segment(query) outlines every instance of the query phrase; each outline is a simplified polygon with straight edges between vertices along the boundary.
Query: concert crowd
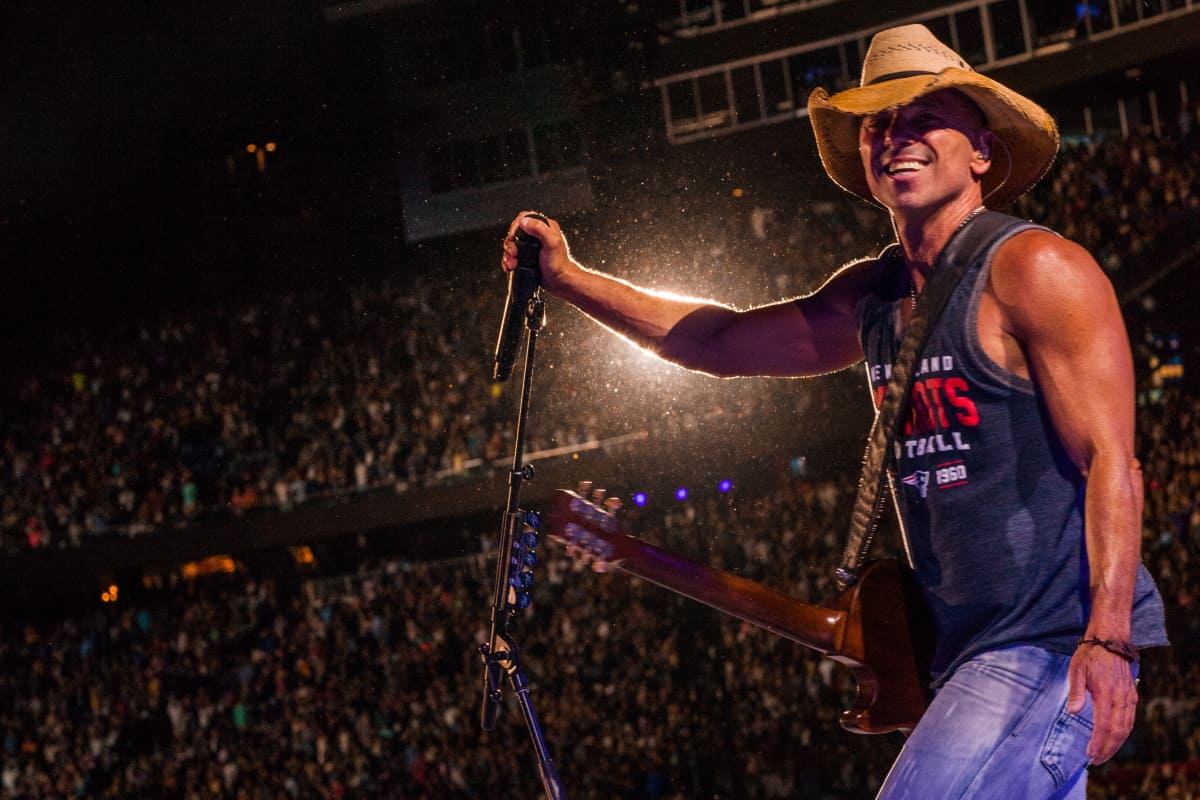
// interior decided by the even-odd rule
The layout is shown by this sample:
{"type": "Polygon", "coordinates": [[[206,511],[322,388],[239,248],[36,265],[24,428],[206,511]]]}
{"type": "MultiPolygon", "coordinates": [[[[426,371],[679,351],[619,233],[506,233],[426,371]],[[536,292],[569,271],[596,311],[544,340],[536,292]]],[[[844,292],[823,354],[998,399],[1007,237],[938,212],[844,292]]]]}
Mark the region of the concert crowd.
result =
{"type": "MultiPolygon", "coordinates": [[[[491,573],[489,553],[444,562],[365,564],[354,574],[289,586],[269,579],[214,578],[205,583],[181,583],[154,602],[109,606],[47,626],[9,624],[0,640],[0,796],[8,798],[233,798],[352,797],[460,798],[524,796],[538,792],[533,755],[511,690],[496,730],[484,734],[478,721],[482,669],[474,648],[486,638],[491,573]]],[[[544,733],[571,798],[857,798],[871,796],[901,743],[899,735],[859,736],[840,730],[836,715],[853,700],[850,672],[791,643],[648,584],[591,570],[554,544],[542,542],[534,606],[513,626],[544,733]]],[[[1139,455],[1146,465],[1145,555],[1166,597],[1174,647],[1144,654],[1139,724],[1113,764],[1094,771],[1092,797],[1145,800],[1200,797],[1200,728],[1194,687],[1200,676],[1200,617],[1195,600],[1200,584],[1198,477],[1200,473],[1200,397],[1173,389],[1145,395],[1139,418],[1139,455]]],[[[628,524],[648,540],[813,602],[828,598],[853,479],[814,480],[783,473],[772,485],[704,495],[628,513],[628,524]]]]}
{"type": "MultiPolygon", "coordinates": [[[[0,547],[5,552],[78,546],[95,537],[139,534],[185,527],[199,518],[270,506],[287,510],[321,494],[380,489],[409,491],[503,457],[512,449],[511,387],[490,381],[495,326],[494,273],[468,276],[437,292],[403,273],[355,286],[288,291],[215,308],[170,310],[119,335],[86,337],[48,354],[37,371],[24,375],[0,394],[0,547]]],[[[1014,211],[1045,222],[1088,247],[1115,277],[1144,274],[1193,239],[1200,216],[1197,152],[1190,127],[1172,139],[1138,135],[1065,149],[1051,177],[1014,211]]],[[[808,206],[720,204],[672,223],[677,234],[700,243],[691,259],[737,264],[750,303],[813,289],[834,264],[871,253],[872,242],[886,242],[883,216],[845,197],[808,206]],[[786,253],[819,254],[812,264],[797,265],[786,253]]],[[[597,361],[597,355],[560,339],[557,361],[567,365],[540,384],[557,405],[531,420],[527,452],[628,432],[622,418],[599,403],[573,402],[593,392],[594,375],[569,369],[571,359],[597,361]]],[[[795,389],[768,389],[735,412],[752,417],[795,389]]],[[[604,378],[620,396],[653,394],[619,371],[604,378]]],[[[695,414],[729,413],[724,398],[695,414]]],[[[491,265],[496,254],[486,249],[477,262],[491,265]]]]}
{"type": "MultiPolygon", "coordinates": [[[[151,601],[115,604],[46,624],[5,623],[0,647],[0,798],[466,798],[536,796],[538,783],[528,738],[510,692],[497,730],[481,733],[478,721],[482,669],[474,649],[485,639],[492,570],[488,552],[453,561],[364,563],[354,574],[295,585],[259,576],[182,581],[151,601]]],[[[290,292],[238,307],[169,313],[125,339],[87,341],[6,395],[1,408],[0,527],[6,552],[87,545],[90,538],[133,534],[182,535],[193,520],[271,505],[286,511],[326,492],[408,491],[460,476],[474,459],[496,460],[512,446],[507,391],[489,382],[494,325],[481,292],[467,286],[446,297],[398,279],[336,293],[290,292]]],[[[534,605],[515,626],[538,713],[570,798],[858,798],[872,795],[902,742],[898,736],[855,736],[840,729],[836,715],[852,702],[853,682],[844,667],[651,585],[592,571],[544,542],[534,605]]],[[[1145,467],[1144,559],[1163,590],[1174,647],[1144,654],[1138,725],[1113,764],[1093,771],[1090,797],[1119,800],[1200,798],[1200,728],[1195,687],[1200,676],[1200,425],[1200,397],[1185,388],[1147,385],[1139,394],[1138,454],[1145,467]]],[[[855,477],[807,478],[784,471],[767,484],[626,513],[633,528],[650,540],[815,603],[828,598],[855,477]]],[[[1154,266],[1148,262],[1197,220],[1196,151],[1140,135],[1064,151],[1052,179],[1016,209],[1084,242],[1115,277],[1154,266]]],[[[858,213],[836,204],[793,226],[794,211],[763,209],[744,215],[744,232],[761,251],[787,249],[837,223],[830,256],[848,260],[858,213]]],[[[530,451],[625,431],[620,418],[578,400],[575,414],[544,414],[531,436],[530,451]]],[[[785,291],[803,291],[814,278],[782,279],[767,268],[761,278],[785,291]]],[[[718,231],[712,249],[727,253],[739,226],[697,226],[718,231]]],[[[584,394],[571,377],[549,376],[551,394],[584,394]]],[[[770,393],[735,410],[751,417],[776,400],[770,393]]]]}

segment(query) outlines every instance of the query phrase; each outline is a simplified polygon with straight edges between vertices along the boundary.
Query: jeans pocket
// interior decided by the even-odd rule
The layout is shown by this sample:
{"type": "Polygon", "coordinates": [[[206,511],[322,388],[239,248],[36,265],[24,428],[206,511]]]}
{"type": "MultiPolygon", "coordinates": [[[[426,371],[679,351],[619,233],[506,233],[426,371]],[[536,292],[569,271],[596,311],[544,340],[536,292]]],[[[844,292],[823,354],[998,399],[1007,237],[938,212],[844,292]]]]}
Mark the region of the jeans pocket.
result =
{"type": "Polygon", "coordinates": [[[1053,778],[1055,787],[1060,788],[1069,781],[1073,780],[1088,764],[1086,749],[1093,731],[1092,706],[1090,696],[1078,715],[1067,711],[1065,706],[1049,731],[1041,753],[1041,763],[1053,778]]]}

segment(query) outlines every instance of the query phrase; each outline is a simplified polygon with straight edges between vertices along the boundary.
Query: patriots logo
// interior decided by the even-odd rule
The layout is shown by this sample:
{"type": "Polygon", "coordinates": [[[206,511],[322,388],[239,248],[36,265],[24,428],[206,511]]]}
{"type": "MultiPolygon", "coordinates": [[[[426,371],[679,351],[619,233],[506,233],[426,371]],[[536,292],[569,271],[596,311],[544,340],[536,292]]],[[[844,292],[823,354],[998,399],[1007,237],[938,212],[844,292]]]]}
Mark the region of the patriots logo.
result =
{"type": "Polygon", "coordinates": [[[928,489],[930,472],[925,470],[918,470],[902,478],[901,483],[912,486],[916,488],[920,497],[925,498],[928,494],[928,489]]]}

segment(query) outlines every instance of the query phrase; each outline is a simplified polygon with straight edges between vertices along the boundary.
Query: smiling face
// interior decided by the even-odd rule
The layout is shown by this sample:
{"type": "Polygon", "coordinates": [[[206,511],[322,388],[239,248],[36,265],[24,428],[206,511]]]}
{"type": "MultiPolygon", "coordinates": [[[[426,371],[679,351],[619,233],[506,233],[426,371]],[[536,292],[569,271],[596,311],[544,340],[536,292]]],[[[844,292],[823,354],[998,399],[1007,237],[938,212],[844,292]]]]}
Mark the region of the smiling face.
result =
{"type": "Polygon", "coordinates": [[[991,165],[988,149],[992,138],[978,107],[962,93],[954,90],[942,90],[919,98],[904,106],[864,117],[860,126],[859,147],[870,189],[875,198],[894,213],[904,215],[928,213],[958,199],[973,208],[983,201],[979,180],[991,165]]]}

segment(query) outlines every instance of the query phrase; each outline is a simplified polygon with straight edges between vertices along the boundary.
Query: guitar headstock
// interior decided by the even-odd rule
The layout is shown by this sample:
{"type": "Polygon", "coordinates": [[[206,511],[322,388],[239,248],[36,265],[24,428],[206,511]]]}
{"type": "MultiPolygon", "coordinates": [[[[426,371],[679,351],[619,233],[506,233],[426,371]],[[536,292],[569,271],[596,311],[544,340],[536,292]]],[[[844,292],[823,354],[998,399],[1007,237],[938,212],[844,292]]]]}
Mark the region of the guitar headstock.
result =
{"type": "Polygon", "coordinates": [[[590,482],[581,482],[579,491],[559,490],[546,523],[546,534],[551,540],[563,543],[567,546],[568,554],[592,565],[594,571],[603,572],[624,558],[630,537],[626,528],[616,514],[622,505],[618,497],[607,497],[604,489],[593,489],[590,482]]]}

